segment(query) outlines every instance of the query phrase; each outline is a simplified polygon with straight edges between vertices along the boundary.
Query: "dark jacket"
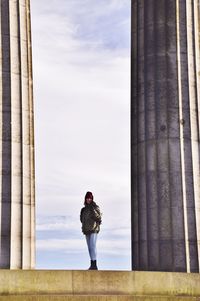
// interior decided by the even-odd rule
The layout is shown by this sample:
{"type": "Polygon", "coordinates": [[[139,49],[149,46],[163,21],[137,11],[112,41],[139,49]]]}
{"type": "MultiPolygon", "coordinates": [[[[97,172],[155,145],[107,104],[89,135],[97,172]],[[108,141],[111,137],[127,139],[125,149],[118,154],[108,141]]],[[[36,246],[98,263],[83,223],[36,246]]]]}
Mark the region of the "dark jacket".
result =
{"type": "Polygon", "coordinates": [[[101,219],[102,214],[101,214],[99,206],[93,201],[91,204],[86,204],[85,207],[82,208],[80,214],[80,220],[82,224],[82,231],[85,235],[93,233],[99,233],[100,229],[101,219]]]}

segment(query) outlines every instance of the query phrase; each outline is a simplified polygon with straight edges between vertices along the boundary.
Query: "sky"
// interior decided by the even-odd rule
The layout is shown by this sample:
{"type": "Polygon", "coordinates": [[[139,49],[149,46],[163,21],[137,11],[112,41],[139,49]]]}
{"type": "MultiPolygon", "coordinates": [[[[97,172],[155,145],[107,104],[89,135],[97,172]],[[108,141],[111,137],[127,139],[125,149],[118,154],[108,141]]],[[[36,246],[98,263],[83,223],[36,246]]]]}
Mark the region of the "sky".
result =
{"type": "Polygon", "coordinates": [[[94,200],[100,207],[103,214],[101,229],[97,241],[98,267],[102,270],[131,270],[131,248],[130,229],[131,225],[130,206],[130,10],[131,0],[32,0],[31,6],[34,97],[35,123],[36,201],[36,269],[87,269],[90,261],[84,236],[81,231],[80,211],[83,206],[85,192],[93,191],[94,200]]]}

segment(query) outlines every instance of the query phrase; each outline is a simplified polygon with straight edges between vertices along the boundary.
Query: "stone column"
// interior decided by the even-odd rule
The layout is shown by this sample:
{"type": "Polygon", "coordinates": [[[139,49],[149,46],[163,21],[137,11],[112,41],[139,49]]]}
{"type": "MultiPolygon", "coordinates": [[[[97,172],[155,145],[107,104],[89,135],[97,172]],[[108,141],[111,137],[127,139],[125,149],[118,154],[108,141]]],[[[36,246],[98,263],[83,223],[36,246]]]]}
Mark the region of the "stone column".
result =
{"type": "Polygon", "coordinates": [[[17,269],[30,269],[35,267],[35,200],[34,193],[35,189],[34,184],[34,143],[33,120],[32,68],[31,55],[30,7],[29,0],[1,0],[0,5],[0,42],[1,46],[0,61],[0,145],[0,176],[1,174],[0,186],[0,268],[17,269]]]}
{"type": "Polygon", "coordinates": [[[195,272],[200,272],[200,89],[199,32],[199,0],[132,0],[132,72],[131,123],[132,133],[131,138],[132,162],[132,269],[137,270],[195,272]]]}

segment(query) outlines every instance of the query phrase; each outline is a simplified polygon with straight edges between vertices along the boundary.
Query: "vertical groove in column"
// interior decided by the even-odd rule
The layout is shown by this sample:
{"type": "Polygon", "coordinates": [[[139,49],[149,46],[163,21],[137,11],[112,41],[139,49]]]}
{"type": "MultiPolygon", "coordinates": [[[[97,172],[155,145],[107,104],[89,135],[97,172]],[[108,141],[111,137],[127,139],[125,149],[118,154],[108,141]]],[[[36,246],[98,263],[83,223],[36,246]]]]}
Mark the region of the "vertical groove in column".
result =
{"type": "Polygon", "coordinates": [[[137,133],[138,137],[138,176],[139,174],[138,183],[138,196],[139,200],[138,205],[138,215],[139,237],[139,263],[141,268],[147,271],[148,267],[148,253],[147,246],[148,248],[147,227],[147,206],[146,202],[147,198],[146,193],[146,164],[145,129],[145,90],[144,75],[143,73],[145,68],[144,63],[144,10],[145,0],[143,0],[138,2],[138,64],[138,101],[137,99],[138,107],[138,125],[137,123],[138,131],[137,133]]]}
{"type": "MultiPolygon", "coordinates": [[[[2,127],[3,129],[2,122],[3,112],[2,99],[3,101],[2,94],[2,38],[1,21],[2,7],[0,7],[0,137],[2,137],[2,127]]],[[[3,139],[0,139],[0,171],[2,175],[2,149],[3,139]]],[[[1,247],[2,243],[1,228],[1,223],[0,221],[0,268],[2,264],[2,256],[1,247]]],[[[3,216],[2,215],[2,201],[0,201],[0,217],[3,216]]],[[[2,183],[0,180],[0,190],[1,200],[2,198],[2,183]]],[[[1,2],[0,4],[1,6],[1,2]]],[[[1,218],[0,219],[1,222],[1,219],[1,218]]]]}
{"type": "MultiPolygon", "coordinates": [[[[176,67],[177,65],[173,55],[169,54],[170,50],[168,36],[168,25],[169,9],[171,14],[173,15],[171,8],[171,4],[170,0],[169,1],[165,1],[164,6],[165,15],[164,19],[165,45],[164,49],[165,53],[165,92],[164,97],[166,104],[166,129],[167,147],[166,151],[167,151],[166,157],[167,177],[167,184],[169,185],[168,189],[167,208],[167,216],[168,222],[166,223],[168,230],[167,239],[170,251],[170,254],[167,263],[164,263],[164,269],[169,271],[174,270],[175,265],[174,258],[174,243],[175,241],[174,236],[172,214],[173,210],[174,210],[172,206],[174,202],[174,195],[172,191],[172,182],[176,179],[177,173],[174,173],[171,168],[172,164],[171,165],[172,154],[175,155],[175,149],[179,148],[179,143],[175,143],[179,140],[179,134],[177,138],[178,116],[179,112],[177,108],[175,109],[170,107],[168,89],[169,66],[171,65],[171,59],[176,67]],[[175,133],[174,132],[174,127],[176,128],[175,133]]],[[[160,130],[162,131],[163,126],[161,124],[160,130]]],[[[177,89],[177,82],[175,81],[175,86],[177,89]]],[[[171,39],[175,42],[172,35],[171,39]]],[[[176,10],[174,9],[174,16],[176,10]]],[[[165,162],[165,160],[162,161],[165,162]]]]}
{"type": "MultiPolygon", "coordinates": [[[[180,0],[176,0],[177,18],[177,51],[178,73],[178,78],[179,106],[179,110],[180,114],[179,116],[181,124],[180,127],[180,133],[181,155],[181,164],[182,184],[183,202],[183,206],[184,212],[183,210],[184,222],[185,242],[186,264],[186,271],[190,271],[189,247],[188,238],[188,232],[187,213],[186,198],[185,171],[185,167],[184,144],[184,133],[182,124],[184,123],[183,114],[184,99],[183,98],[184,96],[188,97],[187,82],[188,82],[187,73],[183,72],[182,70],[182,66],[181,61],[183,60],[184,54],[185,52],[186,54],[186,45],[184,48],[184,44],[185,39],[181,35],[181,34],[186,28],[185,29],[185,24],[182,20],[184,14],[186,18],[186,7],[185,9],[185,13],[183,13],[183,8],[181,12],[180,3],[181,5],[180,0]],[[182,84],[185,80],[186,86],[183,87],[182,84]],[[185,51],[183,53],[180,51],[184,49],[185,48],[185,51]],[[183,91],[181,90],[186,89],[183,91]]],[[[187,64],[187,62],[184,57],[185,64],[187,64]]]]}
{"type": "Polygon", "coordinates": [[[137,35],[137,0],[133,0],[131,4],[132,8],[131,9],[131,65],[131,76],[132,80],[131,93],[131,145],[132,156],[131,173],[131,193],[132,197],[131,210],[131,216],[132,246],[132,270],[139,270],[139,245],[138,222],[138,191],[137,164],[138,157],[137,148],[137,82],[138,84],[137,73],[137,40],[138,36],[137,35]]]}
{"type": "Polygon", "coordinates": [[[22,240],[23,257],[22,259],[23,261],[22,266],[24,270],[30,268],[31,256],[31,191],[31,185],[30,181],[31,177],[30,162],[30,115],[29,96],[28,73],[28,54],[27,31],[27,9],[25,0],[20,0],[19,10],[20,26],[20,38],[21,60],[21,75],[22,103],[22,139],[23,157],[22,168],[23,196],[23,219],[22,240]]]}
{"type": "Polygon", "coordinates": [[[182,103],[182,122],[181,124],[183,136],[183,145],[184,167],[183,175],[185,190],[185,223],[187,226],[186,232],[187,240],[186,244],[189,248],[187,256],[188,256],[188,263],[187,272],[195,272],[195,267],[197,267],[197,252],[196,229],[194,196],[193,181],[193,175],[192,162],[194,159],[192,155],[192,140],[191,121],[190,110],[192,109],[190,103],[190,84],[189,71],[191,67],[189,61],[188,52],[189,48],[188,37],[188,23],[187,19],[188,13],[188,6],[189,2],[184,3],[180,3],[180,44],[181,50],[180,54],[181,72],[182,96],[181,95],[182,103]],[[184,83],[186,84],[184,88],[184,83]]]}
{"type": "Polygon", "coordinates": [[[35,242],[36,239],[35,234],[36,219],[35,218],[35,165],[34,144],[34,115],[33,94],[33,85],[32,64],[32,51],[31,44],[32,46],[31,39],[31,23],[30,4],[30,0],[26,0],[27,14],[27,31],[28,53],[28,72],[29,94],[29,103],[30,125],[30,162],[31,184],[31,268],[35,268],[35,259],[36,255],[35,242]]]}
{"type": "MultiPolygon", "coordinates": [[[[195,67],[196,73],[195,71],[196,87],[196,98],[197,96],[196,105],[197,114],[198,132],[198,139],[199,155],[200,153],[200,1],[198,0],[194,0],[194,22],[195,50],[195,67]]],[[[197,212],[196,216],[197,230],[198,248],[198,252],[199,270],[200,272],[200,193],[199,188],[200,190],[200,185],[198,185],[199,182],[200,184],[200,177],[198,174],[197,178],[197,186],[198,192],[195,194],[198,195],[198,196],[196,200],[195,205],[197,212]]],[[[200,171],[200,167],[199,165],[199,169],[200,171]]]]}
{"type": "Polygon", "coordinates": [[[155,21],[156,41],[155,39],[156,59],[155,65],[156,71],[156,77],[155,82],[156,88],[155,92],[156,102],[156,119],[157,137],[156,135],[157,143],[157,157],[158,171],[157,175],[158,191],[159,224],[160,234],[160,270],[167,271],[173,269],[172,237],[171,220],[171,206],[170,191],[169,168],[169,132],[167,102],[167,68],[166,45],[166,0],[162,0],[158,2],[155,1],[157,5],[155,7],[156,10],[155,21]]]}
{"type": "Polygon", "coordinates": [[[158,215],[157,219],[158,229],[158,239],[159,245],[158,250],[159,256],[159,260],[156,271],[157,270],[160,270],[160,254],[161,256],[160,247],[160,213],[159,194],[159,181],[158,183],[159,175],[159,161],[158,156],[159,148],[159,144],[157,140],[157,94],[157,69],[156,71],[157,63],[157,54],[156,56],[157,48],[157,28],[156,24],[157,16],[157,4],[155,0],[153,0],[153,2],[154,18],[153,23],[154,21],[154,72],[153,76],[154,84],[154,99],[155,105],[154,109],[155,117],[155,123],[156,131],[155,135],[156,143],[156,148],[155,152],[156,158],[156,164],[157,168],[156,173],[157,191],[156,189],[157,197],[157,204],[158,215]]]}
{"type": "Polygon", "coordinates": [[[10,33],[9,24],[9,1],[1,1],[0,5],[1,13],[1,46],[1,64],[0,68],[1,76],[1,114],[2,121],[1,130],[1,159],[2,165],[0,170],[1,174],[1,213],[0,220],[1,226],[0,237],[1,241],[0,246],[0,268],[10,268],[10,239],[11,217],[11,152],[11,97],[10,90],[11,86],[10,71],[10,41],[9,37],[10,33]]]}
{"type": "Polygon", "coordinates": [[[178,56],[180,45],[176,46],[179,39],[177,32],[179,21],[177,24],[177,17],[179,14],[175,0],[169,0],[167,3],[166,13],[167,21],[166,19],[167,29],[167,47],[166,51],[167,57],[167,88],[166,86],[167,94],[168,126],[168,135],[169,147],[168,151],[169,159],[170,189],[171,211],[172,239],[173,255],[173,270],[182,272],[186,271],[185,239],[184,220],[184,212],[182,186],[182,179],[181,172],[182,168],[181,161],[181,148],[179,118],[179,90],[181,82],[179,78],[179,56],[178,56]]]}
{"type": "Polygon", "coordinates": [[[12,175],[11,182],[12,180],[11,195],[11,268],[16,269],[22,268],[22,200],[23,202],[22,195],[22,113],[21,106],[22,108],[21,99],[21,65],[20,42],[19,8],[19,4],[18,1],[10,0],[10,38],[11,72],[11,100],[12,110],[11,114],[12,128],[12,146],[11,153],[12,175]]]}
{"type": "Polygon", "coordinates": [[[157,152],[156,129],[155,94],[155,6],[154,8],[155,2],[154,0],[149,0],[145,5],[144,9],[145,11],[145,30],[144,28],[145,36],[145,68],[144,72],[145,84],[146,89],[145,92],[145,120],[146,154],[147,185],[147,210],[148,252],[148,264],[149,262],[148,270],[157,270],[159,265],[160,260],[159,253],[159,238],[158,215],[157,181],[157,152]]]}
{"type": "MultiPolygon", "coordinates": [[[[197,109],[197,113],[200,114],[200,1],[198,0],[194,0],[193,10],[194,18],[193,28],[194,34],[194,40],[195,64],[195,79],[197,84],[196,85],[196,89],[197,105],[196,103],[197,109]]],[[[198,117],[198,132],[199,142],[200,140],[200,121],[198,117]]]]}
{"type": "MultiPolygon", "coordinates": [[[[196,71],[195,73],[196,81],[197,85],[196,83],[197,105],[197,112],[200,116],[200,0],[194,0],[194,24],[195,48],[195,66],[196,71]]],[[[200,140],[200,121],[198,116],[198,132],[199,142],[200,140]]]]}
{"type": "MultiPolygon", "coordinates": [[[[191,202],[191,198],[187,198],[188,216],[188,224],[190,225],[192,219],[193,223],[193,227],[190,232],[190,227],[189,230],[189,237],[190,255],[191,259],[195,256],[197,261],[200,256],[200,212],[198,207],[200,200],[200,189],[199,185],[200,181],[200,159],[199,146],[198,119],[198,115],[196,83],[196,77],[195,54],[195,44],[194,19],[193,0],[188,0],[186,5],[187,9],[186,19],[187,25],[187,41],[188,49],[187,47],[188,61],[188,72],[189,94],[189,105],[191,137],[190,136],[191,146],[191,159],[192,173],[193,177],[191,183],[187,183],[189,192],[192,190],[193,194],[192,205],[191,202]],[[197,246],[195,245],[197,240],[197,246]]],[[[193,269],[195,269],[194,272],[198,272],[200,269],[200,262],[195,262],[193,269]]]]}
{"type": "Polygon", "coordinates": [[[146,225],[146,252],[147,256],[146,261],[146,265],[145,269],[149,271],[149,244],[150,246],[149,237],[148,238],[149,234],[148,228],[149,224],[148,217],[148,192],[149,194],[148,187],[148,164],[147,159],[148,161],[147,154],[148,149],[147,144],[147,113],[146,104],[148,96],[147,72],[148,68],[147,64],[148,62],[147,57],[147,53],[146,49],[147,45],[147,30],[146,21],[148,6],[148,2],[144,1],[143,6],[143,34],[144,64],[143,62],[144,70],[144,75],[143,73],[144,79],[144,96],[143,100],[144,100],[143,108],[143,112],[139,113],[143,115],[142,119],[144,124],[143,123],[144,129],[144,138],[143,136],[144,144],[144,174],[145,184],[143,188],[145,190],[144,205],[145,210],[144,213],[143,218],[147,220],[145,221],[146,225]]]}

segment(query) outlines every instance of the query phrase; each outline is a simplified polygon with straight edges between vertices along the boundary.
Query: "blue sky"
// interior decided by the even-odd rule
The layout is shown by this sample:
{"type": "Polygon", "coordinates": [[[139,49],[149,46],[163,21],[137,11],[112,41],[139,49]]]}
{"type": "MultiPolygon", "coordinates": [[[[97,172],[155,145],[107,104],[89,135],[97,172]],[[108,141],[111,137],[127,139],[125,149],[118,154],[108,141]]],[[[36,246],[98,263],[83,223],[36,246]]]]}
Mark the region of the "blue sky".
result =
{"type": "Polygon", "coordinates": [[[130,4],[130,0],[35,0],[31,2],[32,16],[32,32],[35,121],[36,178],[37,250],[37,269],[87,269],[89,264],[89,258],[84,237],[81,232],[81,226],[79,216],[85,194],[88,190],[93,192],[95,200],[99,205],[103,213],[103,221],[97,243],[98,257],[98,264],[100,269],[127,270],[131,269],[130,250],[130,4]]]}

